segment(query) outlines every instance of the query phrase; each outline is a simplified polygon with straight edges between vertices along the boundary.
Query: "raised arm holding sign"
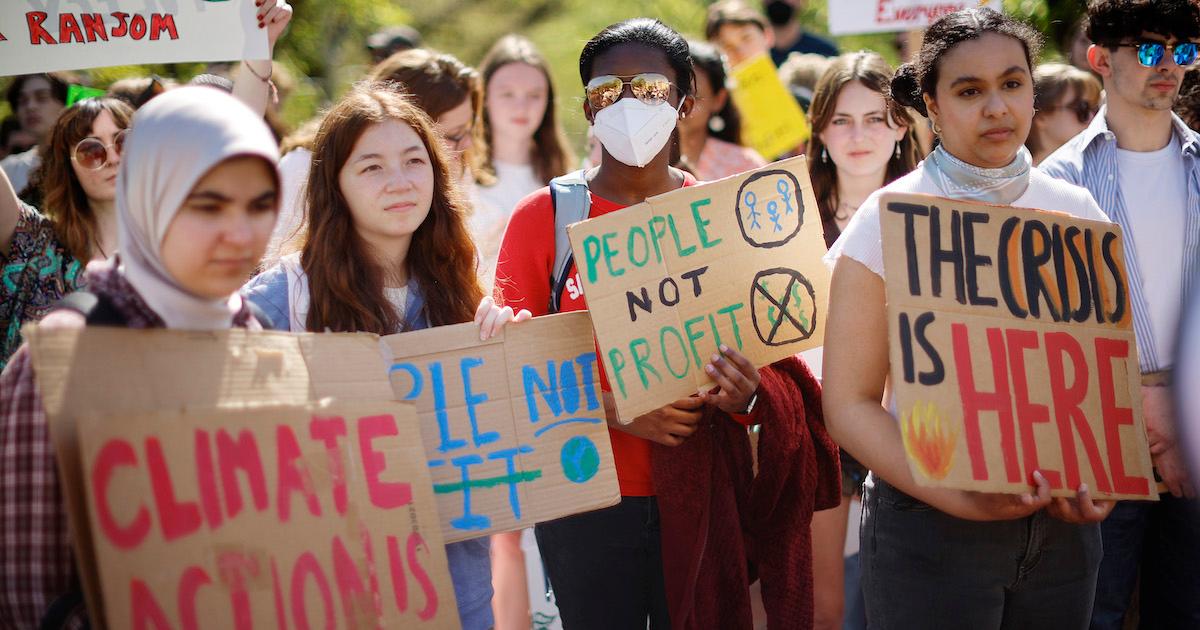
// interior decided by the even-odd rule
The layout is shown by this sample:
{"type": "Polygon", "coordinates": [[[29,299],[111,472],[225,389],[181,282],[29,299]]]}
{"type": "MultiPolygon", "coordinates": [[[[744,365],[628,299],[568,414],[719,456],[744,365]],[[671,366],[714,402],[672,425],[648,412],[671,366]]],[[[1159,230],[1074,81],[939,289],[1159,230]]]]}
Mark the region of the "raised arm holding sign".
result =
{"type": "Polygon", "coordinates": [[[270,59],[266,29],[259,26],[260,6],[247,0],[218,2],[211,1],[171,3],[170,9],[159,4],[121,0],[105,2],[102,11],[76,11],[61,7],[50,10],[33,0],[14,0],[0,5],[0,28],[6,37],[0,41],[0,76],[115,65],[207,61],[226,61],[232,59],[270,59]]]}

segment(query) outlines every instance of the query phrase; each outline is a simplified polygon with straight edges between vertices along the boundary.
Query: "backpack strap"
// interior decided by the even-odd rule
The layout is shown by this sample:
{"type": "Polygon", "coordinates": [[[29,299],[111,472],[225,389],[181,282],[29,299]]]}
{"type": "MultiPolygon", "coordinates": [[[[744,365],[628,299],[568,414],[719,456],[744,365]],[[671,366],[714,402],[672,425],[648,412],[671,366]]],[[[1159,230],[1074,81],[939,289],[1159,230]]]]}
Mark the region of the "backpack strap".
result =
{"type": "Polygon", "coordinates": [[[550,280],[551,288],[549,313],[560,313],[562,298],[568,279],[568,273],[574,261],[573,254],[566,226],[585,220],[590,212],[590,195],[584,169],[551,179],[549,185],[555,218],[555,256],[550,280]]]}
{"type": "Polygon", "coordinates": [[[122,312],[117,309],[107,297],[84,290],[78,290],[64,297],[57,303],[56,307],[77,312],[84,316],[88,326],[100,326],[123,327],[128,324],[128,320],[122,312]]]}

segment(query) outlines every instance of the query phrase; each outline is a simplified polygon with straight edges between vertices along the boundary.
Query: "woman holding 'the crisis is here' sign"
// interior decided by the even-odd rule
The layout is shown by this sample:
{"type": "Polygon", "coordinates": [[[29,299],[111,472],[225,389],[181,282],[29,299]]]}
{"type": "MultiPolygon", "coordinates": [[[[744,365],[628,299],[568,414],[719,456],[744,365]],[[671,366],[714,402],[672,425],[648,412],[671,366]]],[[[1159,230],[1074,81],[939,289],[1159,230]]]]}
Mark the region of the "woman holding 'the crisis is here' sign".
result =
{"type": "Polygon", "coordinates": [[[880,401],[884,399],[889,363],[879,199],[884,192],[917,193],[1064,212],[1086,219],[1108,220],[1085,190],[1053,180],[1032,168],[1029,152],[1023,147],[1033,116],[1032,60],[1036,59],[1040,39],[1030,27],[994,11],[974,9],[947,15],[930,26],[916,59],[898,70],[891,87],[896,107],[910,107],[929,117],[942,144],[913,172],[876,192],[863,204],[827,257],[834,265],[825,350],[824,405],[829,428],[838,442],[872,471],[865,493],[862,551],[863,581],[869,624],[882,629],[946,625],[977,628],[1024,627],[1085,627],[1089,618],[1101,550],[1098,522],[1108,515],[1113,503],[1093,501],[1083,487],[1075,499],[1051,499],[1049,483],[1035,471],[1036,494],[1017,495],[984,493],[918,486],[907,464],[898,421],[880,401]]]}

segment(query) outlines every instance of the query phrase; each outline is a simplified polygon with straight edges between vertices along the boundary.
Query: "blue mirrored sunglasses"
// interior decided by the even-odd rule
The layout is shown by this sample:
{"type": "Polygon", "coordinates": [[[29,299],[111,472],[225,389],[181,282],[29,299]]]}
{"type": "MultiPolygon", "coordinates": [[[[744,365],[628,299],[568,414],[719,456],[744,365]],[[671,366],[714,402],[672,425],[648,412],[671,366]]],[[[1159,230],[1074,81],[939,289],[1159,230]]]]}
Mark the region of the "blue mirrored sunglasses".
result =
{"type": "Polygon", "coordinates": [[[1162,42],[1142,42],[1121,44],[1118,46],[1135,48],[1139,63],[1146,67],[1155,67],[1162,61],[1167,50],[1171,50],[1174,61],[1179,66],[1190,66],[1196,61],[1198,54],[1198,44],[1194,42],[1183,42],[1170,46],[1162,42]]]}

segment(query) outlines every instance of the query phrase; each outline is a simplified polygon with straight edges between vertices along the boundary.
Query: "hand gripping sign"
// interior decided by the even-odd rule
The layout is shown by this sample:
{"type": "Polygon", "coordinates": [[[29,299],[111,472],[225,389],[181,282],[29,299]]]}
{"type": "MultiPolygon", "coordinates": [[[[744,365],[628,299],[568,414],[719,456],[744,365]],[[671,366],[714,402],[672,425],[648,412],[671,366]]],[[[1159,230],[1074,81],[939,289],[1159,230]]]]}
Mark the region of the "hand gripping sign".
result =
{"type": "Polygon", "coordinates": [[[1055,496],[1073,496],[1083,482],[1095,497],[1157,499],[1141,407],[1140,380],[1120,226],[1075,218],[1068,215],[916,195],[886,194],[880,201],[885,266],[892,391],[910,468],[919,484],[972,490],[1018,493],[1029,491],[1035,469],[1045,475],[1055,496]]]}
{"type": "Polygon", "coordinates": [[[822,343],[829,277],[821,258],[825,251],[822,228],[803,156],[710,183],[685,188],[649,199],[640,204],[571,226],[569,233],[606,373],[622,422],[714,385],[703,368],[721,344],[737,349],[759,367],[822,343]]]}
{"type": "Polygon", "coordinates": [[[269,57],[266,31],[257,27],[255,4],[250,0],[75,0],[69,2],[55,0],[6,0],[0,4],[0,76],[132,64],[265,59],[269,57]]]}
{"type": "Polygon", "coordinates": [[[369,627],[458,628],[458,616],[415,408],[392,400],[376,336],[114,329],[48,330],[25,328],[56,451],[81,576],[93,624],[112,628],[279,627],[369,627]]]}
{"type": "Polygon", "coordinates": [[[508,327],[499,335],[481,343],[476,324],[448,326],[385,337],[391,385],[397,399],[415,402],[421,416],[426,453],[446,540],[450,542],[523,527],[571,514],[614,505],[620,499],[596,365],[596,354],[587,313],[569,313],[538,318],[508,327]]]}

